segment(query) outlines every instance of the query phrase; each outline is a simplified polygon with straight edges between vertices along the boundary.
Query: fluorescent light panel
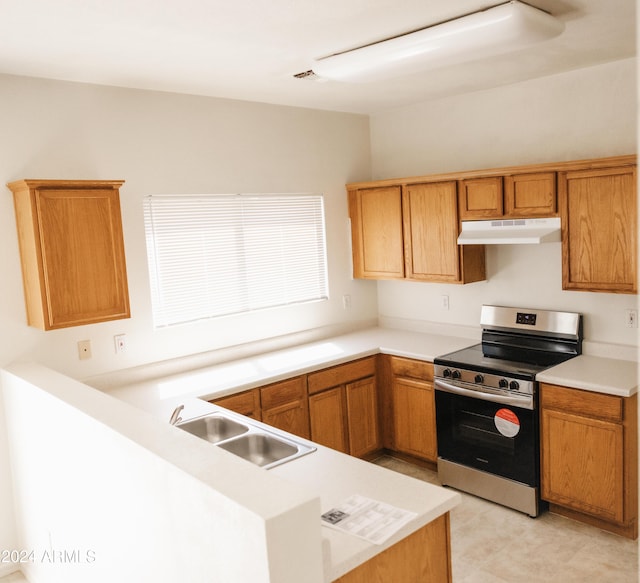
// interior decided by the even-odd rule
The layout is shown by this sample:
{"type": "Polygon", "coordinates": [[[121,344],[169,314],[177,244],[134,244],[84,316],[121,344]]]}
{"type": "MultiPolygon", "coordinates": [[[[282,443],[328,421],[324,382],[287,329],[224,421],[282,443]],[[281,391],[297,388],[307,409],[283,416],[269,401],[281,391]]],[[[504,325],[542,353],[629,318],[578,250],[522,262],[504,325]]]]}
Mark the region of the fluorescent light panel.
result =
{"type": "Polygon", "coordinates": [[[547,13],[516,0],[512,1],[441,24],[317,60],[312,67],[317,76],[336,81],[363,82],[386,79],[430,69],[488,57],[516,50],[558,36],[564,29],[564,23],[547,13]]]}

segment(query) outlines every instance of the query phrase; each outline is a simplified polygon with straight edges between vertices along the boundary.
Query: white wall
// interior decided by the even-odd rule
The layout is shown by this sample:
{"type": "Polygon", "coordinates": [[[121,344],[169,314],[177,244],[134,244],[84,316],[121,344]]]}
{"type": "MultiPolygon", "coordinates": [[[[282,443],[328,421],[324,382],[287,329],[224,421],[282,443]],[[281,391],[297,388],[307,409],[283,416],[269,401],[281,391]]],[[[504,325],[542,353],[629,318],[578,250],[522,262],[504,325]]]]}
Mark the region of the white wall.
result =
{"type": "MultiPolygon", "coordinates": [[[[631,59],[485,91],[422,103],[372,116],[371,127],[373,174],[378,179],[452,171],[603,157],[636,153],[636,59],[631,59]]],[[[561,244],[554,243],[538,246],[487,246],[487,281],[463,286],[404,282],[378,282],[379,312],[385,322],[404,319],[453,324],[478,324],[481,304],[486,303],[576,311],[585,313],[585,339],[596,342],[637,345],[637,330],[625,328],[625,309],[637,307],[637,296],[561,291],[561,244]],[[440,295],[450,295],[450,310],[442,310],[440,295]]]]}
{"type": "MultiPolygon", "coordinates": [[[[284,337],[284,343],[312,333],[360,326],[362,321],[375,321],[377,312],[375,283],[351,280],[345,182],[370,178],[369,125],[368,117],[245,102],[4,76],[0,76],[0,184],[23,178],[124,179],[121,201],[132,314],[132,319],[46,332],[27,327],[12,197],[8,188],[0,198],[0,367],[16,360],[33,360],[78,379],[192,353],[222,352],[221,358],[232,358],[237,349],[217,350],[270,337],[284,337]],[[307,192],[325,193],[331,301],[206,322],[157,332],[152,329],[141,201],[149,193],[307,192]],[[77,341],[91,339],[93,356],[91,360],[78,360],[77,341]],[[113,334],[127,334],[127,353],[115,355],[113,334]],[[342,294],[351,294],[352,308],[346,312],[342,306],[342,294]]],[[[4,425],[0,420],[0,550],[15,547],[7,453],[4,443],[4,425]]]]}
{"type": "Polygon", "coordinates": [[[198,353],[315,328],[350,325],[376,317],[375,285],[351,280],[345,182],[370,178],[369,129],[367,116],[327,112],[236,101],[4,76],[0,76],[0,128],[0,182],[31,178],[124,179],[121,200],[132,314],[131,320],[45,332],[26,327],[12,197],[7,188],[0,198],[0,271],[4,280],[0,290],[0,365],[26,356],[76,378],[194,353],[198,353]],[[152,327],[141,201],[149,193],[204,193],[209,192],[321,192],[325,194],[329,264],[330,301],[189,325],[155,332],[152,327]],[[93,359],[79,362],[76,343],[83,339],[91,339],[93,359]],[[127,333],[127,353],[115,355],[113,334],[127,333]],[[352,295],[352,309],[343,310],[342,294],[352,295]]]}
{"type": "Polygon", "coordinates": [[[7,410],[18,526],[17,548],[34,552],[21,566],[32,583],[94,583],[131,582],[173,583],[177,581],[242,583],[246,582],[321,583],[324,579],[321,547],[320,498],[304,489],[216,448],[103,393],[38,365],[22,364],[0,371],[7,410]]]}

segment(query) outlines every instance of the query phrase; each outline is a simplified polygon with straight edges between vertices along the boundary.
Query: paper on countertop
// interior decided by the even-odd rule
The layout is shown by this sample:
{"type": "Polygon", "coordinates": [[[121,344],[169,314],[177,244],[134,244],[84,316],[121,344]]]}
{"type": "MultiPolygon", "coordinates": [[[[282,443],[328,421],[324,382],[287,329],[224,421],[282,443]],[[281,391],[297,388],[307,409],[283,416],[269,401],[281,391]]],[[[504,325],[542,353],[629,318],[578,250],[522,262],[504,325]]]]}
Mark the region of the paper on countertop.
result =
{"type": "Polygon", "coordinates": [[[375,544],[382,544],[405,525],[416,517],[417,513],[407,511],[388,504],[357,495],[352,495],[337,507],[326,512],[321,516],[323,525],[364,539],[375,544]]]}

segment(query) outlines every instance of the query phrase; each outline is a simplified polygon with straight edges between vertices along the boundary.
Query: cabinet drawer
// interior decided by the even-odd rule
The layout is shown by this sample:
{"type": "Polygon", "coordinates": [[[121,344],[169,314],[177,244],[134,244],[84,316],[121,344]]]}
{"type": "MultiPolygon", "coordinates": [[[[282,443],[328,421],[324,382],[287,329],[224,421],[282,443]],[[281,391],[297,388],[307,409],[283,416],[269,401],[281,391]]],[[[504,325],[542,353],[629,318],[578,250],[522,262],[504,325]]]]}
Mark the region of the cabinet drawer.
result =
{"type": "Polygon", "coordinates": [[[260,388],[261,401],[263,410],[268,410],[285,404],[304,399],[306,396],[306,387],[304,381],[304,377],[299,376],[285,381],[279,382],[260,388]]]}
{"type": "Polygon", "coordinates": [[[252,389],[247,391],[210,401],[215,404],[243,415],[251,417],[260,420],[260,394],[258,389],[252,389]]]}
{"type": "Polygon", "coordinates": [[[434,368],[432,363],[404,358],[398,357],[391,357],[391,366],[393,374],[398,376],[402,376],[430,381],[433,380],[434,372],[434,368]]]}
{"type": "Polygon", "coordinates": [[[308,375],[308,386],[309,394],[313,394],[323,390],[351,382],[372,375],[376,374],[376,358],[372,356],[349,363],[337,366],[314,373],[308,375]]]}
{"type": "Polygon", "coordinates": [[[622,397],[586,391],[577,389],[545,384],[541,385],[541,405],[543,409],[558,409],[562,411],[597,419],[620,423],[624,421],[624,401],[622,397]]]}

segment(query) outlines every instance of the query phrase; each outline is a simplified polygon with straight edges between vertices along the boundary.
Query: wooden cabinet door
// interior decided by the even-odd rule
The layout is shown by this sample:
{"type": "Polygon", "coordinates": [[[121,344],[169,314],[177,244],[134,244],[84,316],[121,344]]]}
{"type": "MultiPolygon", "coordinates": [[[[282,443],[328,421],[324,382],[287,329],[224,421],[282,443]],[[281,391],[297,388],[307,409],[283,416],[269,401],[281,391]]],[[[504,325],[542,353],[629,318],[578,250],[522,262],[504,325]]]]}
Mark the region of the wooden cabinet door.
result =
{"type": "Polygon", "coordinates": [[[125,318],[130,317],[127,280],[119,198],[119,191],[122,181],[59,181],[23,180],[9,184],[14,196],[29,325],[48,330],[125,318]]]}
{"type": "Polygon", "coordinates": [[[458,201],[461,220],[478,220],[503,217],[503,192],[502,177],[484,177],[480,178],[465,179],[459,181],[459,196],[458,201]]]}
{"type": "Polygon", "coordinates": [[[307,439],[310,438],[309,421],[309,411],[307,395],[306,377],[301,376],[279,382],[260,388],[262,415],[262,421],[268,424],[307,439]]]}
{"type": "Polygon", "coordinates": [[[357,458],[381,449],[381,440],[378,419],[376,383],[375,377],[368,377],[355,382],[349,383],[345,386],[346,391],[349,449],[350,454],[357,458]]]}
{"type": "Polygon", "coordinates": [[[574,290],[629,293],[637,293],[637,221],[636,166],[559,173],[558,192],[560,211],[563,227],[563,289],[574,290]]]}
{"type": "Polygon", "coordinates": [[[425,381],[395,376],[393,382],[394,442],[397,451],[421,458],[433,462],[437,461],[437,444],[435,410],[435,399],[433,383],[425,381]]]}
{"type": "Polygon", "coordinates": [[[504,177],[504,217],[544,217],[555,216],[557,209],[556,172],[542,172],[538,173],[519,174],[504,177]]]}
{"type": "Polygon", "coordinates": [[[406,186],[403,193],[403,204],[406,252],[406,270],[407,278],[412,279],[434,281],[460,281],[460,252],[457,244],[458,228],[456,183],[452,181],[419,184],[406,186]]]}
{"type": "Polygon", "coordinates": [[[320,444],[335,449],[344,453],[349,453],[346,431],[346,410],[344,400],[344,387],[336,387],[309,396],[309,406],[311,433],[311,439],[320,444]]]}
{"type": "Polygon", "coordinates": [[[223,407],[240,414],[257,420],[261,420],[260,394],[258,389],[252,389],[250,390],[217,399],[211,400],[210,402],[219,406],[223,407]]]}
{"type": "Polygon", "coordinates": [[[552,410],[542,409],[543,434],[542,439],[542,495],[543,499],[608,520],[619,522],[624,521],[623,429],[622,425],[552,410]]]}
{"type": "Polygon", "coordinates": [[[400,186],[392,186],[349,191],[349,211],[351,220],[353,263],[354,277],[375,279],[396,278],[404,278],[404,259],[401,192],[400,186]]]}

